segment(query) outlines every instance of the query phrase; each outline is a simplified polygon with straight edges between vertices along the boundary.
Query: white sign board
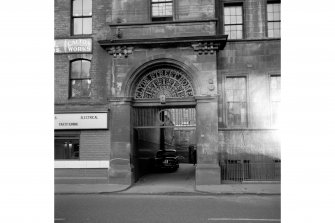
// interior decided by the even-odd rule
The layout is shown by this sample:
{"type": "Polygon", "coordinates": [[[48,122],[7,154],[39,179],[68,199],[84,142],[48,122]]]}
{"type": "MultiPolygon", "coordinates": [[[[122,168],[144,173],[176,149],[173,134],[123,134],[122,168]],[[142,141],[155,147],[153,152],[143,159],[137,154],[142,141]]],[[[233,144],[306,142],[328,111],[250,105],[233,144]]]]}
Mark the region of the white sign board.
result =
{"type": "Polygon", "coordinates": [[[54,43],[55,43],[54,47],[55,53],[91,53],[92,51],[92,39],[88,38],[86,39],[56,39],[54,43]]]}
{"type": "Polygon", "coordinates": [[[56,130],[67,129],[107,129],[108,127],[107,122],[108,124],[107,113],[68,113],[66,114],[55,114],[54,121],[54,127],[56,130]]]}

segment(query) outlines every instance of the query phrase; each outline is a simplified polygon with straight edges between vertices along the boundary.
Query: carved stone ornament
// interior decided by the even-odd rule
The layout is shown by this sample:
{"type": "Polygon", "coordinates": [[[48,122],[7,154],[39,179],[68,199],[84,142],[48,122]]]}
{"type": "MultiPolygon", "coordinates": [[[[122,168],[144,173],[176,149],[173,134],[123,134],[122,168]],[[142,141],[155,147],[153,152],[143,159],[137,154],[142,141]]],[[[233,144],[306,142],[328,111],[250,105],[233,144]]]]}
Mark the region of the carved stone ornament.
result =
{"type": "Polygon", "coordinates": [[[200,55],[205,54],[212,54],[216,51],[219,50],[219,45],[218,43],[208,42],[205,42],[201,43],[196,43],[192,44],[193,49],[200,55]]]}
{"type": "Polygon", "coordinates": [[[180,98],[192,96],[194,95],[194,91],[190,81],[184,73],[179,70],[171,68],[160,68],[152,71],[143,76],[140,80],[136,87],[135,92],[135,99],[152,98],[158,98],[162,95],[165,95],[166,98],[180,98]]]}
{"type": "Polygon", "coordinates": [[[120,57],[124,57],[122,56],[127,57],[130,53],[131,55],[133,51],[133,47],[121,46],[113,47],[115,46],[108,48],[107,51],[111,56],[112,54],[115,58],[120,57]]]}

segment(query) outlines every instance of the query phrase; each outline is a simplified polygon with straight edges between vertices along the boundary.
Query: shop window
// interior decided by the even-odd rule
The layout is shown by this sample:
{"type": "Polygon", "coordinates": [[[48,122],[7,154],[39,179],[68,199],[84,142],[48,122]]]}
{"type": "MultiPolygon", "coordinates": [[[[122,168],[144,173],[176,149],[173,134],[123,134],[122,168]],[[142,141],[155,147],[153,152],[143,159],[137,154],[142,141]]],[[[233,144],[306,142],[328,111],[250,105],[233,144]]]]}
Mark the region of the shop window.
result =
{"type": "Polygon", "coordinates": [[[173,1],[171,0],[151,0],[151,11],[152,21],[172,21],[173,19],[173,1]]]}
{"type": "Polygon", "coordinates": [[[79,138],[75,137],[57,137],[55,138],[54,147],[54,159],[57,160],[66,160],[70,159],[72,160],[76,160],[80,158],[80,151],[79,138]]]}
{"type": "Polygon", "coordinates": [[[72,61],[70,66],[71,68],[70,81],[71,85],[70,90],[70,94],[72,98],[85,97],[90,97],[91,95],[91,85],[90,68],[91,62],[88,60],[81,59],[73,61],[72,61]]]}
{"type": "Polygon", "coordinates": [[[278,75],[271,75],[270,78],[270,92],[271,110],[271,126],[274,127],[278,127],[279,121],[279,115],[281,96],[281,77],[278,75]]]}
{"type": "Polygon", "coordinates": [[[226,113],[227,119],[227,123],[228,127],[247,127],[247,100],[246,77],[228,77],[226,78],[225,87],[225,91],[227,114],[226,113]]]}
{"type": "Polygon", "coordinates": [[[92,34],[92,0],[73,0],[72,3],[72,31],[73,35],[85,35],[92,34]]]}
{"type": "Polygon", "coordinates": [[[267,5],[267,21],[268,33],[268,37],[274,38],[276,37],[280,37],[281,35],[281,17],[280,2],[269,2],[267,5]]]}
{"type": "Polygon", "coordinates": [[[243,12],[242,8],[243,8],[241,4],[237,5],[224,4],[224,8],[223,12],[224,16],[224,23],[223,21],[224,27],[224,35],[228,35],[228,39],[242,39],[243,37],[243,12]]]}

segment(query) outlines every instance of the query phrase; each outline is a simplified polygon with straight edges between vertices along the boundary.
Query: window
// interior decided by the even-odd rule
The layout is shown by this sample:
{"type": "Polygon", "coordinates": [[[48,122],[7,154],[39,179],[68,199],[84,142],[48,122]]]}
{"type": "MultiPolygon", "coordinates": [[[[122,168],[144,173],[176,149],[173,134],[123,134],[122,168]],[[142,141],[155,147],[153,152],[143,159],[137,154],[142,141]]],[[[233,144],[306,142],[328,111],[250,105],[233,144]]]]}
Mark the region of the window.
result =
{"type": "Polygon", "coordinates": [[[73,0],[72,3],[72,29],[73,35],[83,35],[92,34],[92,0],[73,0]]]}
{"type": "Polygon", "coordinates": [[[79,138],[77,137],[57,137],[55,138],[54,151],[54,158],[55,160],[74,159],[79,159],[79,138]]]}
{"type": "Polygon", "coordinates": [[[226,77],[225,88],[226,105],[227,111],[227,123],[228,127],[247,127],[247,104],[246,81],[246,77],[226,77]]]}
{"type": "Polygon", "coordinates": [[[270,76],[270,92],[271,110],[271,126],[274,127],[278,127],[279,117],[279,112],[281,97],[280,99],[281,91],[281,79],[279,75],[274,75],[270,76]]]}
{"type": "Polygon", "coordinates": [[[243,22],[242,5],[224,5],[224,34],[228,35],[228,39],[242,39],[243,37],[243,22]]]}
{"type": "Polygon", "coordinates": [[[151,0],[151,9],[152,21],[172,21],[173,19],[173,1],[171,0],[151,0]]]}
{"type": "Polygon", "coordinates": [[[90,97],[91,95],[91,80],[89,72],[91,63],[89,60],[85,60],[81,59],[80,60],[76,60],[71,62],[71,72],[70,81],[71,85],[70,92],[71,97],[75,98],[78,97],[90,97]]]}
{"type": "Polygon", "coordinates": [[[281,25],[281,16],[280,7],[280,3],[268,3],[267,6],[267,11],[268,37],[272,37],[272,38],[276,37],[280,37],[281,25]]]}

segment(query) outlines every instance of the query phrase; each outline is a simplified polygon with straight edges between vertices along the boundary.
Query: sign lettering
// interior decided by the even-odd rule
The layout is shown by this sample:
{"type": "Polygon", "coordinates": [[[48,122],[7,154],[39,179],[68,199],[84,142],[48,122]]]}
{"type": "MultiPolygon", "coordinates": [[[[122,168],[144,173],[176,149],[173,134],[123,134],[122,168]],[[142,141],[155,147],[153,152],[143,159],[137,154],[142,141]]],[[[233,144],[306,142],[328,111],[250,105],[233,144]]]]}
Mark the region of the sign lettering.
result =
{"type": "Polygon", "coordinates": [[[91,53],[92,51],[92,39],[88,38],[86,39],[56,39],[55,41],[55,45],[54,47],[55,53],[91,53]]]}
{"type": "Polygon", "coordinates": [[[107,120],[107,113],[69,113],[67,114],[55,114],[54,121],[54,128],[59,130],[62,129],[108,129],[107,120]]]}

